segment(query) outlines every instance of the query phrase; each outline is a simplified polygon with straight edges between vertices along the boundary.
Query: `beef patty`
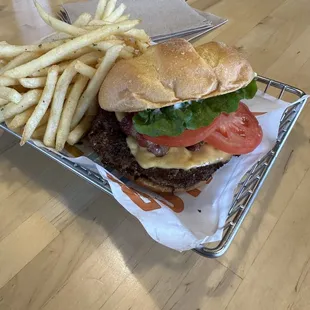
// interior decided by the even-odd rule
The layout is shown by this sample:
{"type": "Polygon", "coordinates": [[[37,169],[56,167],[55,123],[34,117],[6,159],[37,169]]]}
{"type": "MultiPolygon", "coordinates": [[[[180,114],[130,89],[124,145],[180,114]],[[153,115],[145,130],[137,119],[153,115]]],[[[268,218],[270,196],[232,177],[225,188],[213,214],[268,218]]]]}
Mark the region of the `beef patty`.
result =
{"type": "Polygon", "coordinates": [[[220,163],[194,168],[188,170],[178,169],[169,169],[155,168],[143,169],[135,159],[127,145],[126,136],[121,130],[118,122],[114,113],[101,110],[93,122],[92,128],[89,134],[89,140],[94,150],[100,155],[103,165],[117,170],[131,179],[136,179],[143,178],[149,180],[155,184],[166,187],[170,187],[172,191],[180,188],[187,189],[202,181],[208,180],[216,170],[220,168],[225,163],[220,163]]]}

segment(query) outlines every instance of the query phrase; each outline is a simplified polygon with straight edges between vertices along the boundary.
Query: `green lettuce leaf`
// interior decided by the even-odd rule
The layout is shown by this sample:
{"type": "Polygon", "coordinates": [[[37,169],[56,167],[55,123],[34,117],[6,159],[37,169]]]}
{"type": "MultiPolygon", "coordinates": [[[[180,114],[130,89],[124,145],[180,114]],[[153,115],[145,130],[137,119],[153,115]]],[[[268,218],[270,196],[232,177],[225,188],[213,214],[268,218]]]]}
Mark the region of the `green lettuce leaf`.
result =
{"type": "Polygon", "coordinates": [[[255,80],[254,80],[244,88],[238,90],[232,93],[201,100],[181,103],[178,107],[172,106],[154,110],[147,110],[137,113],[133,118],[133,123],[136,130],[140,133],[155,137],[158,136],[177,136],[183,133],[184,130],[189,129],[193,130],[202,127],[210,125],[216,117],[218,117],[222,112],[229,113],[235,112],[238,108],[240,99],[250,99],[254,97],[257,91],[257,86],[255,80]]]}

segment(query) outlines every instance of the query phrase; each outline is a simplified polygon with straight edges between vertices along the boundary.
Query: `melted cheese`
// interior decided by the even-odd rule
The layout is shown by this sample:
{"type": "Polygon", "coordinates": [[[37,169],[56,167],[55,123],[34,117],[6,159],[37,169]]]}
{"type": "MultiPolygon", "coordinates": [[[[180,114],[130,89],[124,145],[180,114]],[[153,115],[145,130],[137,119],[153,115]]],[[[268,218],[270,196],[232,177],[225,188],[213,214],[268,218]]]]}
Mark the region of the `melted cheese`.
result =
{"type": "Polygon", "coordinates": [[[131,137],[127,137],[127,144],[132,154],[142,168],[146,169],[155,167],[159,168],[170,169],[174,168],[188,170],[192,168],[197,167],[208,165],[220,162],[229,160],[232,156],[211,146],[206,144],[202,146],[200,150],[195,152],[191,152],[184,147],[171,147],[166,155],[162,157],[157,157],[153,154],[143,147],[140,147],[135,139],[131,137]]]}
{"type": "Polygon", "coordinates": [[[126,114],[123,112],[115,112],[115,115],[119,123],[120,121],[121,123],[121,121],[125,116],[126,114]]]}

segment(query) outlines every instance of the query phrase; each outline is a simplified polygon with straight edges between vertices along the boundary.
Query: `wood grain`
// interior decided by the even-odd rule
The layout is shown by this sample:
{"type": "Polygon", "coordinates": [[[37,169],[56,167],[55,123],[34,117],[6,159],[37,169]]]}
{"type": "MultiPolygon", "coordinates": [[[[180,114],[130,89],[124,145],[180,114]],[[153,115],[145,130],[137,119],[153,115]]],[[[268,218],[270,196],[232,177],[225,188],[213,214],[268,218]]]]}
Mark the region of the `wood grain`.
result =
{"type": "MultiPolygon", "coordinates": [[[[19,147],[16,139],[5,133],[0,133],[0,310],[69,310],[160,309],[195,310],[199,309],[240,310],[306,310],[310,308],[310,227],[309,189],[310,179],[310,109],[307,105],[286,143],[278,159],[229,251],[218,260],[205,259],[192,252],[178,253],[153,242],[139,223],[111,198],[72,174],[29,147],[19,147]]],[[[309,0],[188,0],[189,5],[228,18],[230,22],[195,42],[199,44],[212,40],[219,40],[243,48],[258,73],[292,84],[309,92],[310,64],[310,9],[309,0]]],[[[2,0],[0,6],[0,41],[7,40],[16,44],[38,39],[49,31],[43,24],[35,11],[31,0],[2,0]]],[[[56,11],[61,1],[41,0],[42,4],[50,11],[56,11]]]]}
{"type": "Polygon", "coordinates": [[[0,287],[1,287],[25,266],[30,261],[43,249],[60,233],[48,222],[37,216],[31,217],[21,225],[3,240],[0,243],[1,252],[0,259],[0,287]]]}

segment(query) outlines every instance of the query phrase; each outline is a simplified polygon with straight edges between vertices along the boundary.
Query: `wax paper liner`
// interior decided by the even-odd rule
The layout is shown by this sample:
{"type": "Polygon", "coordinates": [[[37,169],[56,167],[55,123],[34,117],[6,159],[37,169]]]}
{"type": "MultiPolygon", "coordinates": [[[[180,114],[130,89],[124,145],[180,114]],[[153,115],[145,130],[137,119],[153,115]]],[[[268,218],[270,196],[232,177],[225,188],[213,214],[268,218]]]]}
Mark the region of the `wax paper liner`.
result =
{"type": "MultiPolygon", "coordinates": [[[[100,159],[97,154],[92,151],[86,138],[81,145],[76,146],[65,153],[70,160],[98,173],[108,181],[115,199],[128,211],[139,220],[151,237],[156,241],[166,246],[179,251],[189,250],[207,242],[217,241],[221,239],[227,216],[238,184],[246,172],[258,161],[271,150],[275,143],[282,114],[290,104],[258,91],[256,97],[250,100],[243,100],[249,107],[251,111],[265,113],[257,117],[262,128],[264,134],[262,143],[252,153],[233,158],[213,175],[213,179],[198,189],[182,193],[160,195],[149,191],[129,181],[116,171],[100,166],[100,159]],[[85,156],[73,157],[78,154],[82,154],[85,156]]],[[[296,103],[305,98],[301,98],[292,105],[296,103]]]]}

